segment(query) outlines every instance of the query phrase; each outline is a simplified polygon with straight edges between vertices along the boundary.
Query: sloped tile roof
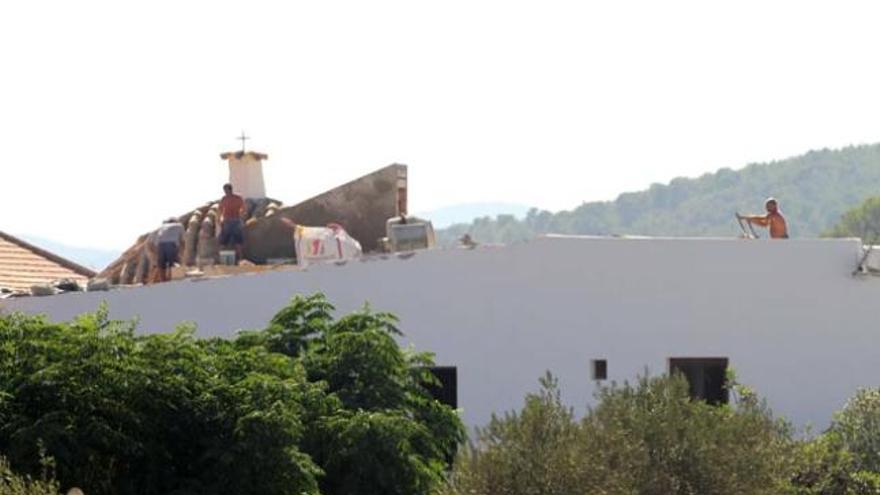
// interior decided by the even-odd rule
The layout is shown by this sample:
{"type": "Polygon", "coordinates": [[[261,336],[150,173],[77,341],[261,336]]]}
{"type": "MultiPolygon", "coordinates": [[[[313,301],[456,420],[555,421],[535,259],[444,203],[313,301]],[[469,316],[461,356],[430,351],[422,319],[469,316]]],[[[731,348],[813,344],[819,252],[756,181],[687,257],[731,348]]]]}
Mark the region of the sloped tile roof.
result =
{"type": "Polygon", "coordinates": [[[95,275],[93,271],[13,236],[0,231],[0,287],[21,291],[28,291],[32,285],[47,283],[62,278],[71,278],[82,284],[95,275]]]}

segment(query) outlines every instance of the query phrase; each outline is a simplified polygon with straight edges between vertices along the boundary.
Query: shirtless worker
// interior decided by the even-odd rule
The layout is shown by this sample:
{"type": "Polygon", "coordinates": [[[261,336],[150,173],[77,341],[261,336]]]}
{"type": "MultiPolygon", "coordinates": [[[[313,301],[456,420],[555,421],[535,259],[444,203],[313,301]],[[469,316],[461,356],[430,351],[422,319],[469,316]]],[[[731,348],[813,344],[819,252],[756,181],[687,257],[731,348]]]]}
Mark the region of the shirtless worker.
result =
{"type": "Polygon", "coordinates": [[[777,199],[770,197],[765,202],[766,215],[741,215],[737,214],[737,218],[748,221],[749,223],[758,225],[762,227],[768,227],[770,238],[775,239],[788,239],[788,235],[786,222],[779,210],[777,199]]]}
{"type": "Polygon", "coordinates": [[[220,221],[221,228],[219,238],[219,244],[225,248],[233,246],[236,253],[236,265],[242,258],[242,247],[244,240],[243,229],[244,225],[243,218],[246,212],[246,206],[242,197],[233,193],[233,188],[232,184],[228,183],[222,186],[225,194],[219,203],[220,221]]]}

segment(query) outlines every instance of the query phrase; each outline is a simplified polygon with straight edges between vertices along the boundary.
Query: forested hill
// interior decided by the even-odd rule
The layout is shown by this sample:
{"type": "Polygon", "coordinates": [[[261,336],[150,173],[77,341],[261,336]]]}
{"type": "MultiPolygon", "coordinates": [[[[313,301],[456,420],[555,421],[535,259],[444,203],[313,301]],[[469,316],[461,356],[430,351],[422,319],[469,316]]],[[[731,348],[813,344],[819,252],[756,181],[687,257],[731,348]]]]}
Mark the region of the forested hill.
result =
{"type": "Polygon", "coordinates": [[[814,237],[835,224],[846,210],[857,205],[867,197],[880,195],[880,143],[829,150],[811,151],[803,155],[779,161],[749,165],[739,171],[726,168],[695,178],[676,178],[666,185],[655,184],[645,191],[622,194],[614,201],[584,203],[573,210],[554,213],[532,209],[523,221],[507,215],[475,219],[471,224],[457,224],[439,232],[440,243],[448,244],[467,232],[478,242],[514,242],[546,233],[612,235],[697,236],[732,236],[740,234],[734,218],[735,211],[761,213],[764,199],[770,195],[778,198],[792,237],[814,237]]]}

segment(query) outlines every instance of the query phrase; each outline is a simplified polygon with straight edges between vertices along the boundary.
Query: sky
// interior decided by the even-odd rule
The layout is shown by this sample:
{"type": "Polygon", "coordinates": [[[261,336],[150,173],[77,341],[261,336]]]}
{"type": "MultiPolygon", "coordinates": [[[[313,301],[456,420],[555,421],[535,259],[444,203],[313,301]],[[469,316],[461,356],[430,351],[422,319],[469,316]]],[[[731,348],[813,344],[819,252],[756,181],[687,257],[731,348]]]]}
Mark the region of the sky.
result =
{"type": "Polygon", "coordinates": [[[875,2],[747,1],[448,1],[131,2],[18,1],[0,3],[0,144],[0,229],[85,246],[121,249],[169,215],[181,214],[219,195],[228,170],[218,154],[241,146],[235,139],[243,129],[251,138],[247,147],[269,154],[264,166],[268,194],[291,204],[393,162],[408,164],[410,212],[472,202],[508,202],[560,210],[686,176],[791,156],[814,149],[880,141],[879,4],[875,2]]]}

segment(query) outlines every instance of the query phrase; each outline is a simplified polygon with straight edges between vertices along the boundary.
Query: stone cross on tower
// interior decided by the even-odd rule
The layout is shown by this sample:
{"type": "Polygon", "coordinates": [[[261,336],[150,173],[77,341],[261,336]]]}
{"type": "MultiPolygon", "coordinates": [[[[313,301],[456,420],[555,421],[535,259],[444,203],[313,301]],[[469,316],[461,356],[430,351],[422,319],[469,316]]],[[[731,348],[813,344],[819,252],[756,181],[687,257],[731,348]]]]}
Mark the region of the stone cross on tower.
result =
{"type": "Polygon", "coordinates": [[[228,160],[229,172],[229,181],[232,185],[234,192],[247,199],[262,199],[266,197],[265,187],[262,170],[262,160],[268,159],[268,155],[252,151],[246,151],[245,142],[250,138],[242,131],[241,136],[235,139],[242,141],[242,151],[221,153],[221,159],[228,160]]]}
{"type": "Polygon", "coordinates": [[[241,136],[235,139],[241,140],[242,144],[242,147],[241,152],[244,153],[245,151],[245,141],[251,138],[247,136],[246,136],[244,131],[242,130],[241,136]]]}

